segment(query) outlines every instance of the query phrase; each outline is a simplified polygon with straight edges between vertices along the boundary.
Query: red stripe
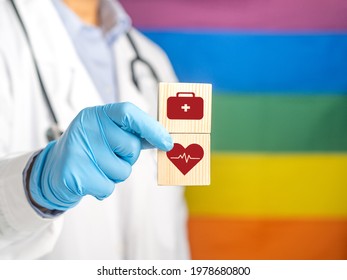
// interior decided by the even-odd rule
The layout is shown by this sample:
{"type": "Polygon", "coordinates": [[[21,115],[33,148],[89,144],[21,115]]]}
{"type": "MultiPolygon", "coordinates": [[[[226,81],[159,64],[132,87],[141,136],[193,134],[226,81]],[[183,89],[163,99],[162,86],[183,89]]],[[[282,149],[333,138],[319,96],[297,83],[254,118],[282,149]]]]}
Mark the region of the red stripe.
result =
{"type": "Polygon", "coordinates": [[[189,223],[189,231],[192,254],[192,259],[293,259],[347,259],[347,219],[335,220],[310,220],[306,219],[286,220],[270,220],[244,219],[240,220],[229,218],[217,218],[191,217],[189,223]]]}
{"type": "Polygon", "coordinates": [[[268,0],[264,1],[254,0],[148,0],[120,0],[133,19],[134,25],[141,28],[207,28],[269,30],[318,31],[331,30],[347,30],[347,0],[268,0]]]}

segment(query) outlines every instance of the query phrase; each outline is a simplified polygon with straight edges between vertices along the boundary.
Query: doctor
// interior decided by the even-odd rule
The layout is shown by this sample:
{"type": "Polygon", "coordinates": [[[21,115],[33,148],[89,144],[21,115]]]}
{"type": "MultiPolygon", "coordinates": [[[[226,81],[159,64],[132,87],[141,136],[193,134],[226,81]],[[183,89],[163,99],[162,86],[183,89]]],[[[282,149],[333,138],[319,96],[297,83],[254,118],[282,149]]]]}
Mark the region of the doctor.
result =
{"type": "Polygon", "coordinates": [[[156,149],[171,150],[172,141],[166,130],[155,121],[157,81],[176,81],[173,70],[165,54],[159,48],[131,26],[130,20],[118,2],[110,0],[0,0],[0,259],[184,259],[189,257],[186,227],[186,209],[182,187],[158,187],[156,181],[156,149]],[[60,136],[59,130],[66,132],[60,136]]]}

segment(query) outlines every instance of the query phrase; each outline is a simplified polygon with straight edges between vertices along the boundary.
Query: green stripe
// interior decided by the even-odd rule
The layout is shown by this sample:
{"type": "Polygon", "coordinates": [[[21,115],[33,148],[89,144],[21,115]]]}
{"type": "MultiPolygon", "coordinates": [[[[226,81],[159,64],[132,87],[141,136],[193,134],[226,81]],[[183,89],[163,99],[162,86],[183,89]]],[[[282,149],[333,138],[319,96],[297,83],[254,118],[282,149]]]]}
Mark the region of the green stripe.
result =
{"type": "Polygon", "coordinates": [[[249,96],[214,94],[213,98],[212,125],[212,149],[216,151],[286,151],[292,152],[299,151],[325,151],[330,152],[347,151],[347,96],[341,96],[249,96]]]}

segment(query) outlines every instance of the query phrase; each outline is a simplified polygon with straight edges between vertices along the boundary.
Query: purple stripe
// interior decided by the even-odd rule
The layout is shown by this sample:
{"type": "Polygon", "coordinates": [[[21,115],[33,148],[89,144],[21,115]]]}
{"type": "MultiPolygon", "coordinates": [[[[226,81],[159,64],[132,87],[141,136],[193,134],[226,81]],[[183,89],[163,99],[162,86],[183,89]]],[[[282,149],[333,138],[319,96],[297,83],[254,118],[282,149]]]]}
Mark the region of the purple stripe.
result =
{"type": "Polygon", "coordinates": [[[233,29],[259,30],[310,31],[310,30],[317,31],[343,31],[347,30],[347,0],[268,0],[264,1],[258,0],[120,0],[132,18],[135,26],[142,28],[210,28],[233,29]]]}

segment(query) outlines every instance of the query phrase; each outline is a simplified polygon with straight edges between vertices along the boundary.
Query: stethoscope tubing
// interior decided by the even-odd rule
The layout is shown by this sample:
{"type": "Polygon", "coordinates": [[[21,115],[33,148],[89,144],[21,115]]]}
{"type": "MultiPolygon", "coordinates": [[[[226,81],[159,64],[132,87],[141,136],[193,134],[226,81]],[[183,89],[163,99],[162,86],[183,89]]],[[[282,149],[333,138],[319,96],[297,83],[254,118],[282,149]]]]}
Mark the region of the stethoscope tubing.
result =
{"type": "MultiPolygon", "coordinates": [[[[52,121],[52,125],[47,131],[46,136],[49,141],[55,140],[59,138],[62,134],[62,130],[59,128],[59,124],[57,116],[54,110],[46,89],[42,76],[39,69],[37,60],[32,43],[31,42],[30,37],[23,21],[18,10],[14,0],[9,0],[17,17],[26,39],[32,59],[42,95],[50,116],[52,121]]],[[[158,76],[156,72],[150,63],[141,56],[133,38],[132,37],[129,31],[125,34],[136,56],[131,60],[130,65],[130,69],[133,82],[139,92],[141,92],[138,78],[136,75],[135,66],[136,62],[140,62],[144,64],[149,70],[153,78],[156,82],[160,82],[158,76]]]]}
{"type": "Polygon", "coordinates": [[[47,92],[46,88],[43,81],[42,76],[40,72],[35,54],[33,48],[28,32],[23,21],[21,17],[14,1],[15,0],[9,0],[18,19],[25,36],[29,49],[37,76],[39,83],[40,88],[45,102],[48,109],[53,122],[55,123],[55,125],[59,127],[58,120],[50,101],[47,92]]]}

